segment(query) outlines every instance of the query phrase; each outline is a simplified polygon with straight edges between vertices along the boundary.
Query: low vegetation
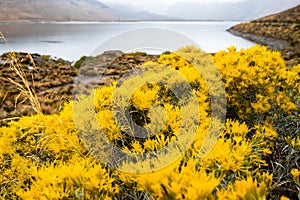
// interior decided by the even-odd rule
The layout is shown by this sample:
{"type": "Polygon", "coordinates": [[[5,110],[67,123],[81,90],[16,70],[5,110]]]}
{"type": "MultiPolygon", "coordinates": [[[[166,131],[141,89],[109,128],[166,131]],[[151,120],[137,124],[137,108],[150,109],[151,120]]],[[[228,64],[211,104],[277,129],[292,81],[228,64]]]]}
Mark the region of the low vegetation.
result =
{"type": "MultiPolygon", "coordinates": [[[[170,88],[162,84],[146,83],[137,88],[125,103],[121,99],[118,104],[111,104],[116,94],[127,95],[127,90],[120,90],[116,83],[94,89],[91,95],[83,96],[65,105],[63,110],[58,114],[46,115],[40,112],[36,115],[23,117],[0,128],[0,196],[4,199],[178,199],[295,199],[300,196],[300,168],[299,164],[300,134],[299,130],[300,122],[300,64],[288,69],[280,53],[268,50],[264,47],[257,46],[244,50],[238,51],[233,47],[210,56],[220,73],[227,97],[227,114],[218,139],[213,148],[207,155],[201,157],[201,148],[204,144],[209,125],[222,122],[213,120],[212,99],[216,97],[210,94],[211,84],[199,74],[194,65],[206,66],[199,56],[205,54],[195,47],[184,47],[173,53],[162,54],[157,60],[143,64],[142,69],[158,70],[157,76],[168,77],[163,71],[167,68],[179,74],[190,83],[191,93],[199,103],[193,108],[200,111],[197,119],[200,123],[183,119],[182,115],[188,106],[193,106],[190,99],[181,100],[169,89],[176,86],[186,92],[186,85],[169,77],[170,88]],[[145,155],[142,159],[153,157],[148,166],[156,165],[161,156],[153,154],[175,143],[182,127],[194,127],[183,131],[194,136],[192,143],[175,161],[161,169],[145,173],[129,173],[122,169],[138,163],[138,155],[145,155]],[[96,119],[99,126],[109,141],[120,149],[122,154],[127,154],[132,164],[118,160],[118,170],[102,162],[105,154],[98,151],[104,148],[94,129],[92,118],[96,119]],[[113,112],[116,105],[123,109],[128,109],[130,118],[148,131],[149,135],[141,139],[127,133],[129,127],[113,119],[119,115],[113,112]],[[153,112],[163,113],[161,109],[165,110],[166,115],[154,115],[153,112]],[[92,104],[92,115],[89,109],[88,103],[92,104]],[[151,136],[153,129],[156,134],[151,136]],[[188,62],[185,58],[192,58],[188,62]],[[180,124],[185,120],[186,124],[180,124]]],[[[131,77],[123,83],[128,85],[142,82],[141,77],[131,77]]],[[[215,77],[208,67],[208,75],[215,77]]],[[[194,113],[192,108],[188,113],[194,113]]]]}

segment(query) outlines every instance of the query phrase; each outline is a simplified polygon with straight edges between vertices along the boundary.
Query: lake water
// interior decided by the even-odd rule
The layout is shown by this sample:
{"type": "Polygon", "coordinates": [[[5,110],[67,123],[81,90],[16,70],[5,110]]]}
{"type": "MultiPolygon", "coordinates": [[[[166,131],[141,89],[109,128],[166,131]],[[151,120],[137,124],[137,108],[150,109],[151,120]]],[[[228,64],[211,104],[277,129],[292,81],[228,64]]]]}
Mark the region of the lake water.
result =
{"type": "MultiPolygon", "coordinates": [[[[99,22],[95,23],[75,22],[69,22],[67,23],[43,23],[21,24],[0,24],[0,30],[5,36],[9,44],[5,44],[0,38],[0,53],[11,51],[17,51],[44,54],[73,61],[79,58],[83,55],[89,55],[101,44],[111,38],[124,32],[143,28],[159,28],[174,31],[184,35],[200,45],[203,50],[210,53],[225,49],[233,45],[239,48],[247,48],[254,45],[254,43],[233,35],[225,30],[240,22],[99,22]]],[[[150,49],[148,53],[152,53],[150,49]]]]}

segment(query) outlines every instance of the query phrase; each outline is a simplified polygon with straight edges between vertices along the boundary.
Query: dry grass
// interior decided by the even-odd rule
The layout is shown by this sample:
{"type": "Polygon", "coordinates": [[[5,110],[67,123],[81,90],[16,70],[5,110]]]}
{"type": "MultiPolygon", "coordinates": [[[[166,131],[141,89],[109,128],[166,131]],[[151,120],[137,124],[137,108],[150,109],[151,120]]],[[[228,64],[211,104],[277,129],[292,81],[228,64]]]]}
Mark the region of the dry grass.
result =
{"type": "MultiPolygon", "coordinates": [[[[8,54],[8,61],[10,61],[10,67],[21,80],[21,83],[17,82],[10,78],[7,79],[11,82],[11,83],[15,85],[20,92],[16,99],[16,104],[17,102],[19,97],[21,96],[25,98],[23,101],[29,100],[32,109],[38,114],[43,114],[41,107],[41,105],[38,99],[38,97],[34,89],[30,85],[29,81],[28,81],[20,63],[17,58],[17,57],[14,52],[12,52],[8,54]]],[[[9,48],[9,44],[2,32],[0,30],[0,38],[4,40],[4,41],[8,46],[9,48]]],[[[28,52],[28,56],[33,66],[31,67],[36,68],[35,63],[31,55],[28,52]]],[[[34,86],[34,81],[33,82],[32,86],[33,84],[34,86]]],[[[33,78],[31,79],[34,80],[33,78]]]]}

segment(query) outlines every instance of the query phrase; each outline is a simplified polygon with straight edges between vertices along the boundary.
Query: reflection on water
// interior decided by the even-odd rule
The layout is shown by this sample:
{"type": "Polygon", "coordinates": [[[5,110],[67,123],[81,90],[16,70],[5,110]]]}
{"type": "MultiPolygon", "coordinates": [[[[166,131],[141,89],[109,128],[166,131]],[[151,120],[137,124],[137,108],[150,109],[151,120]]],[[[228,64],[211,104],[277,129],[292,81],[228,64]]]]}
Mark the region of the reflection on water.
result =
{"type": "Polygon", "coordinates": [[[22,24],[0,24],[0,30],[5,36],[9,43],[9,47],[0,39],[0,53],[11,51],[21,51],[35,53],[46,54],[70,60],[75,60],[79,58],[83,55],[88,55],[99,45],[103,42],[116,35],[126,31],[142,28],[161,28],[176,31],[187,36],[196,42],[207,52],[215,52],[226,48],[232,45],[236,46],[239,48],[246,48],[255,44],[253,43],[232,35],[225,30],[238,23],[239,22],[110,22],[102,23],[66,23],[22,24]]]}

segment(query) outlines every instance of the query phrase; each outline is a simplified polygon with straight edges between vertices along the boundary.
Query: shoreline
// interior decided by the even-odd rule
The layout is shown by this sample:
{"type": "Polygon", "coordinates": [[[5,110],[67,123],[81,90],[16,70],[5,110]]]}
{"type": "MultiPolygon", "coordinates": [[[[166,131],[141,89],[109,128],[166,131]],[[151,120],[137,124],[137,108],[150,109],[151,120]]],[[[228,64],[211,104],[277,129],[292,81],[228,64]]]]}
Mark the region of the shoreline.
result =
{"type": "Polygon", "coordinates": [[[230,33],[236,36],[241,37],[248,40],[262,45],[267,46],[271,49],[281,51],[290,47],[290,44],[286,41],[262,36],[249,33],[245,33],[235,30],[232,28],[228,29],[227,31],[230,33]]]}

